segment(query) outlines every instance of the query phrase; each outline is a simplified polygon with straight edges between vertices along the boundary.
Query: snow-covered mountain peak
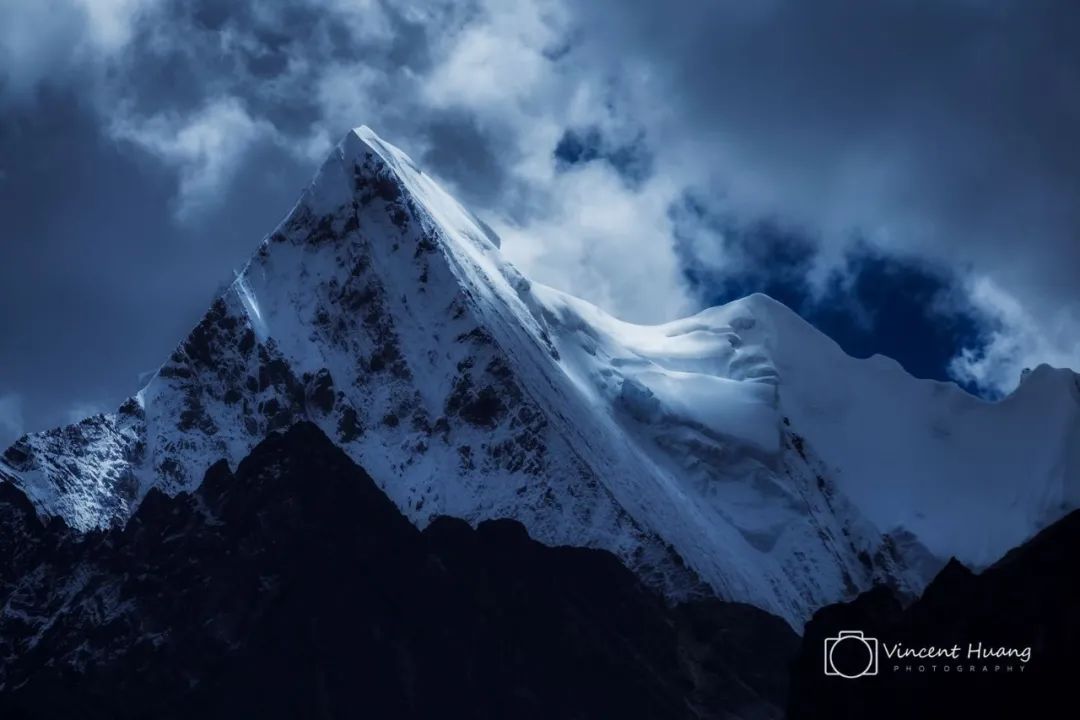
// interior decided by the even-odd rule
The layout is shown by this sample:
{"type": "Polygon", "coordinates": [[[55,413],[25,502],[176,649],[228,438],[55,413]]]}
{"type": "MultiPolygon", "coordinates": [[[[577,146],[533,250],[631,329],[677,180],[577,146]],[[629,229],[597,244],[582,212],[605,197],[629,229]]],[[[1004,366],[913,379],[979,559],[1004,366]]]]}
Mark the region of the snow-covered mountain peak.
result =
{"type": "Polygon", "coordinates": [[[1080,502],[1080,387],[1077,373],[1043,366],[1032,372],[1012,393],[995,403],[973,396],[952,383],[915,379],[891,358],[876,356],[863,360],[848,356],[840,347],[784,306],[772,301],[768,314],[773,330],[762,341],[782,380],[779,392],[784,414],[829,465],[836,483],[880,530],[913,532],[930,551],[943,559],[953,555],[970,566],[987,565],[1080,502]]]}
{"type": "Polygon", "coordinates": [[[383,140],[370,128],[362,125],[348,132],[335,146],[320,168],[301,201],[317,214],[328,214],[351,202],[366,204],[375,196],[391,202],[404,194],[410,201],[419,203],[440,227],[454,231],[454,239],[468,239],[482,251],[491,246],[497,248],[500,243],[498,236],[474,215],[462,206],[429,176],[424,173],[406,153],[383,140]]]}
{"type": "Polygon", "coordinates": [[[1034,393],[1060,394],[1066,397],[1070,397],[1080,404],[1080,375],[1066,368],[1056,368],[1045,363],[1032,368],[1026,369],[1022,372],[1020,382],[1017,389],[1010,395],[1034,393]]]}
{"type": "Polygon", "coordinates": [[[0,476],[21,487],[42,514],[59,516],[80,530],[124,522],[153,486],[171,494],[194,489],[215,460],[235,463],[268,434],[305,419],[316,424],[373,477],[409,518],[421,526],[435,516],[520,519],[541,542],[610,549],[649,582],[675,599],[710,590],[775,612],[797,627],[814,609],[882,581],[915,592],[929,577],[925,546],[942,558],[992,559],[1077,502],[1079,413],[1071,400],[1037,412],[1021,402],[984,403],[947,384],[916,381],[887,359],[855,360],[792,311],[760,294],[665,324],[644,326],[623,322],[582,300],[528,280],[502,257],[497,236],[402,152],[361,126],[337,143],[296,205],[145,387],[116,412],[22,439],[5,453],[0,476]]]}

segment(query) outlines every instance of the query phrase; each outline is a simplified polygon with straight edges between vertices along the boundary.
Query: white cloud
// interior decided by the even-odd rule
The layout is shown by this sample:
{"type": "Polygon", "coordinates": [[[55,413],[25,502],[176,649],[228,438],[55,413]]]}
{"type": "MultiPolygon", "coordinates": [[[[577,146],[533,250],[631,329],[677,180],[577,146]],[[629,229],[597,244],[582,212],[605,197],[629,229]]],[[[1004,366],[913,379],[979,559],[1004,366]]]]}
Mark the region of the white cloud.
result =
{"type": "Polygon", "coordinates": [[[535,280],[572,293],[634,322],[661,322],[686,313],[693,308],[672,245],[672,222],[667,211],[678,189],[661,178],[633,190],[605,163],[590,163],[557,176],[549,187],[545,214],[533,218],[525,227],[516,227],[504,220],[493,223],[504,240],[503,249],[508,258],[535,280]]]}
{"type": "Polygon", "coordinates": [[[960,380],[971,383],[995,396],[1005,394],[1016,388],[1023,370],[1045,363],[1057,367],[1080,368],[1080,315],[1066,306],[1058,308],[1047,317],[1036,317],[1015,298],[987,277],[983,276],[972,281],[969,290],[970,301],[989,319],[990,329],[984,346],[963,349],[950,365],[950,372],[960,380]]]}
{"type": "Polygon", "coordinates": [[[423,88],[426,100],[434,107],[464,107],[475,110],[487,107],[494,111],[520,111],[520,105],[535,102],[545,86],[552,82],[552,64],[544,51],[560,40],[563,32],[561,7],[549,2],[495,0],[486,4],[481,19],[468,26],[458,34],[425,82],[423,88]]]}
{"type": "MultiPolygon", "coordinates": [[[[610,77],[559,62],[568,38],[571,7],[559,2],[485,2],[479,18],[441,44],[431,74],[420,79],[418,102],[423,108],[466,110],[479,126],[502,140],[500,161],[507,176],[505,191],[490,206],[476,208],[503,237],[503,253],[531,278],[586,299],[627,320],[658,323],[694,309],[680,268],[669,210],[688,180],[664,171],[639,186],[630,187],[611,164],[601,160],[577,165],[563,172],[556,168],[554,150],[567,129],[599,128],[608,138],[627,143],[638,140],[643,128],[632,118],[628,120],[616,101],[634,88],[613,83],[610,77]]],[[[395,143],[398,127],[382,130],[395,143]]]]}
{"type": "Polygon", "coordinates": [[[372,123],[384,112],[375,99],[379,93],[385,91],[385,75],[361,63],[331,63],[318,71],[314,89],[314,95],[319,105],[322,119],[312,130],[310,135],[297,144],[296,151],[314,162],[321,161],[334,143],[350,128],[372,123]]]}
{"type": "Polygon", "coordinates": [[[220,199],[224,188],[231,179],[249,148],[259,140],[279,140],[279,134],[267,120],[252,118],[238,99],[226,97],[213,100],[192,115],[186,117],[175,114],[160,114],[145,118],[122,114],[111,124],[111,133],[116,138],[131,142],[176,168],[179,174],[179,193],[177,215],[181,218],[188,217],[203,207],[220,199]]]}
{"type": "Polygon", "coordinates": [[[60,78],[66,78],[72,71],[97,73],[129,43],[136,23],[140,17],[153,11],[160,5],[160,0],[38,0],[27,2],[0,2],[0,74],[4,93],[17,99],[29,96],[38,85],[60,78]]]}
{"type": "Polygon", "coordinates": [[[87,28],[90,41],[106,52],[114,52],[127,44],[131,38],[134,23],[140,14],[152,11],[159,0],[73,0],[73,4],[84,12],[87,20],[87,28]]]}

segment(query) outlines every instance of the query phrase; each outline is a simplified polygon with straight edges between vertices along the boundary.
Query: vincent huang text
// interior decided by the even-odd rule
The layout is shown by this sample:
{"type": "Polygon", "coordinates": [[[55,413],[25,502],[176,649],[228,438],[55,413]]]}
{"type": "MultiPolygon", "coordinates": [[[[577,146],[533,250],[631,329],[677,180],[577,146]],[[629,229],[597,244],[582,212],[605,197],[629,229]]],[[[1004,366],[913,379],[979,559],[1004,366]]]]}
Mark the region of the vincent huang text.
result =
{"type": "Polygon", "coordinates": [[[1017,648],[998,646],[987,646],[980,642],[967,644],[966,649],[959,645],[943,646],[905,647],[903,643],[883,644],[883,649],[887,658],[895,661],[908,660],[908,665],[897,662],[892,666],[893,672],[1007,672],[1023,672],[1031,658],[1031,647],[1017,648]],[[924,661],[937,660],[941,662],[929,663],[924,661]],[[914,660],[923,661],[918,663],[909,663],[914,660]]]}

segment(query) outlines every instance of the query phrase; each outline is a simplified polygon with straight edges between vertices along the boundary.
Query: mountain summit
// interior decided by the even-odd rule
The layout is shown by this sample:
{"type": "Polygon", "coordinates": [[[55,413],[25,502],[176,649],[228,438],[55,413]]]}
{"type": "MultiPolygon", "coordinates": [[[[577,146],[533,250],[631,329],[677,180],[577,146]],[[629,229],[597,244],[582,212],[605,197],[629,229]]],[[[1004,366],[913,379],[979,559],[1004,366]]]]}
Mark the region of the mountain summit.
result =
{"type": "Polygon", "coordinates": [[[146,386],[113,413],[21,439],[2,456],[0,476],[23,490],[40,513],[84,530],[125,523],[153,487],[169,495],[195,489],[211,465],[223,458],[233,466],[269,433],[303,420],[313,422],[369,474],[409,519],[421,527],[440,514],[470,521],[513,517],[543,543],[609,549],[649,583],[675,600],[710,592],[767,609],[798,627],[816,609],[880,582],[915,593],[952,554],[973,565],[989,562],[1080,502],[1080,382],[1068,371],[1038,371],[1000,404],[982,402],[947,384],[916,380],[885,358],[855,360],[781,304],[759,294],[660,326],[640,326],[618,321],[586,302],[529,281],[501,257],[497,234],[443,191],[404,154],[362,127],[338,143],[298,202],[146,386]]]}

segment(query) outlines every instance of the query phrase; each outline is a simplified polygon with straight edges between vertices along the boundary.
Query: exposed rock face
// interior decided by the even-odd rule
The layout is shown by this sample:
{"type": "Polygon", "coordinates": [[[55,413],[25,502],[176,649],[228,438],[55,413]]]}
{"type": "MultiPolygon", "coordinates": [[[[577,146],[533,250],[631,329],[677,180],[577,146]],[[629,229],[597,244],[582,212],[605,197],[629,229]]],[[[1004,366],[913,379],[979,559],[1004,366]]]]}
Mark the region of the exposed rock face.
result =
{"type": "Polygon", "coordinates": [[[799,660],[794,666],[788,712],[792,720],[805,718],[1024,717],[1071,717],[1075,712],[1075,682],[1080,672],[1080,544],[1080,511],[1074,511],[978,575],[952,559],[916,602],[905,608],[886,588],[876,588],[851,602],[822,608],[807,625],[799,660]],[[855,629],[878,640],[878,675],[851,679],[825,675],[823,665],[826,638],[855,629]],[[947,652],[931,657],[887,657],[896,642],[909,649],[936,648],[947,652]]]}
{"type": "Polygon", "coordinates": [[[360,469],[315,426],[305,422],[269,436],[232,473],[223,461],[214,465],[195,493],[172,496],[152,489],[125,527],[79,534],[58,521],[43,526],[30,503],[12,484],[0,484],[0,551],[12,561],[0,566],[0,712],[3,718],[464,717],[485,718],[778,718],[785,691],[785,669],[798,640],[782,620],[749,606],[710,600],[670,607],[608,552],[540,545],[514,520],[483,522],[474,530],[461,520],[438,517],[423,532],[415,528],[360,469]]]}

